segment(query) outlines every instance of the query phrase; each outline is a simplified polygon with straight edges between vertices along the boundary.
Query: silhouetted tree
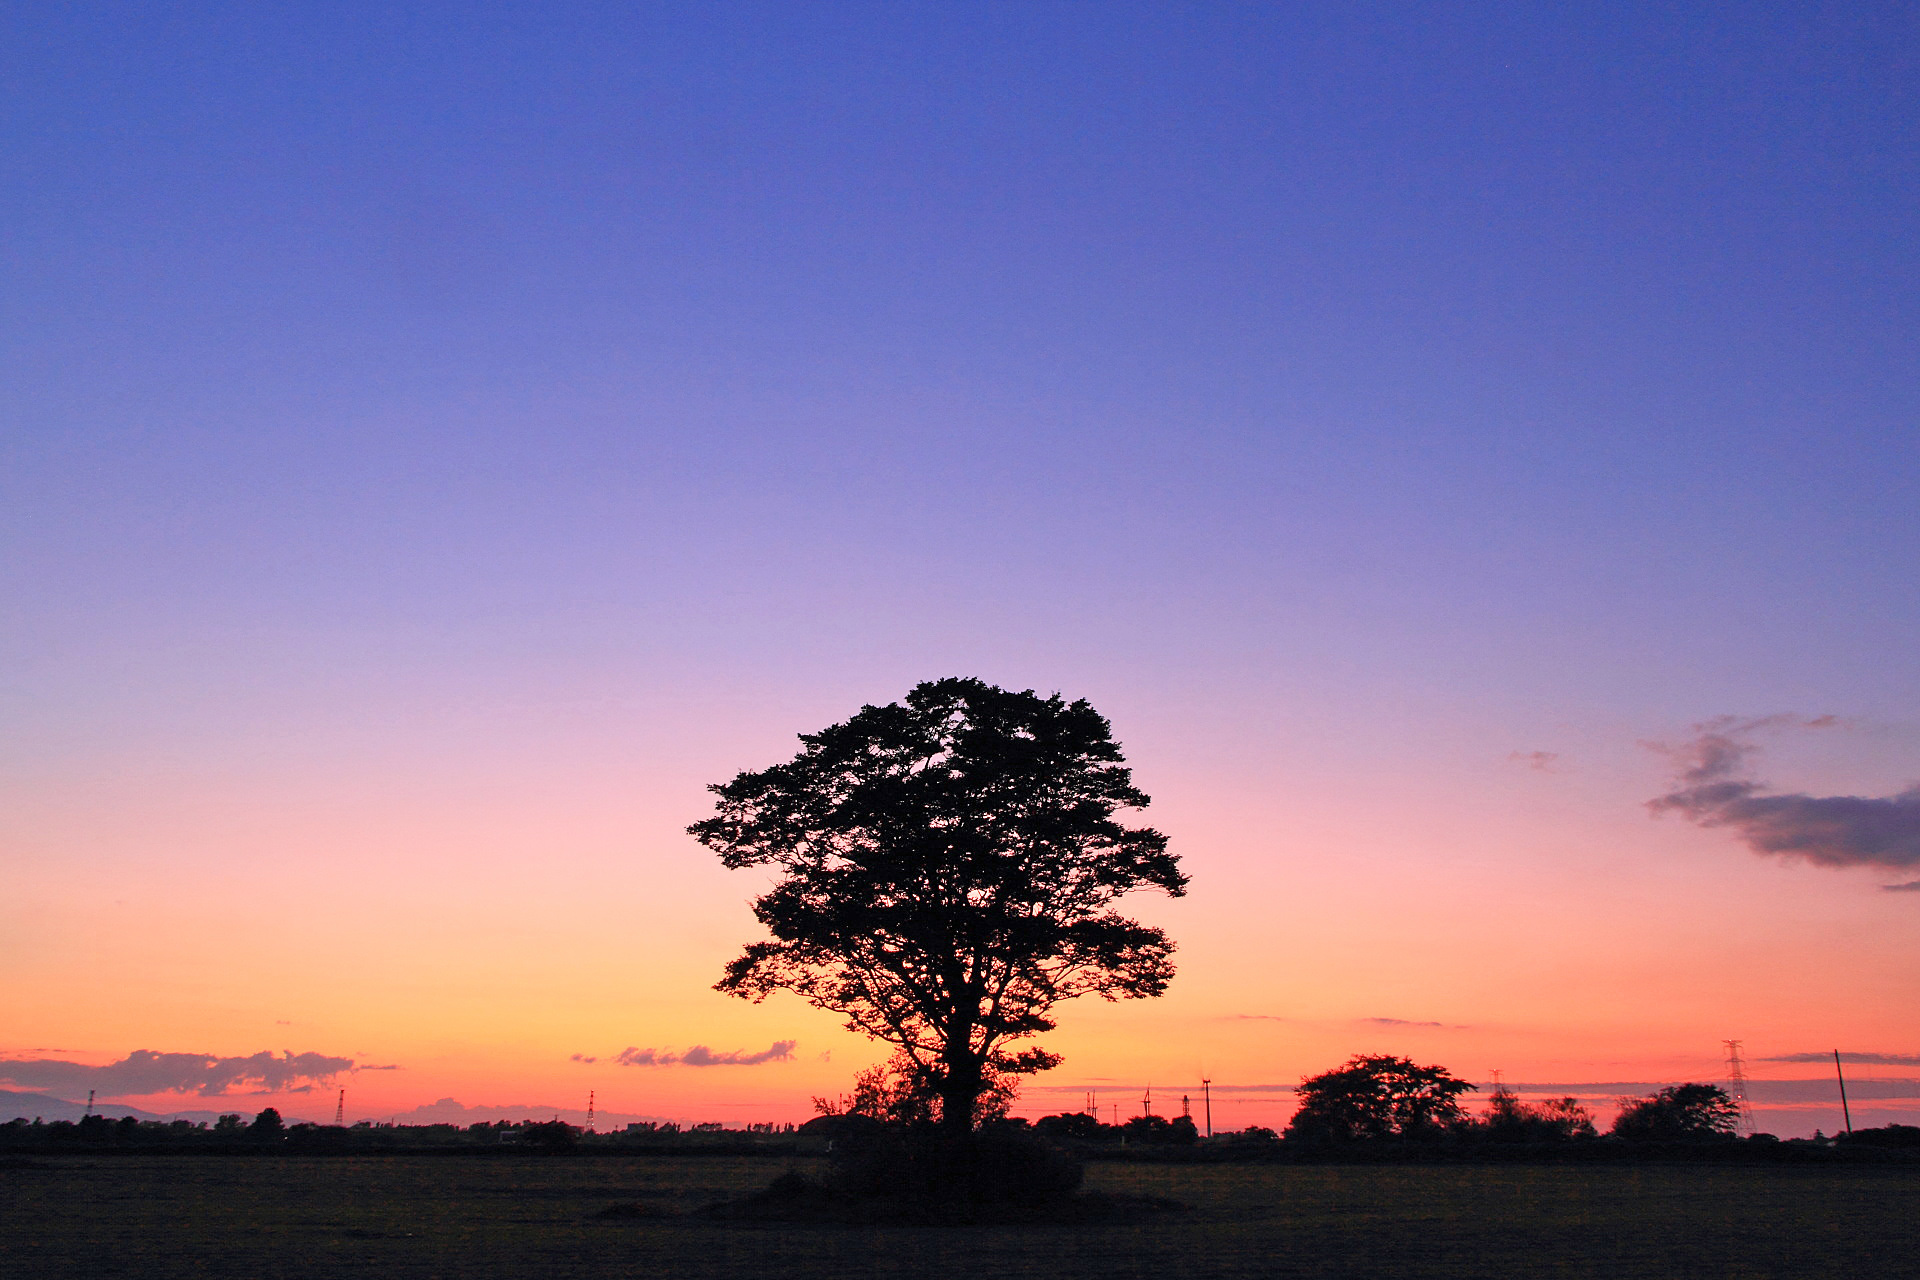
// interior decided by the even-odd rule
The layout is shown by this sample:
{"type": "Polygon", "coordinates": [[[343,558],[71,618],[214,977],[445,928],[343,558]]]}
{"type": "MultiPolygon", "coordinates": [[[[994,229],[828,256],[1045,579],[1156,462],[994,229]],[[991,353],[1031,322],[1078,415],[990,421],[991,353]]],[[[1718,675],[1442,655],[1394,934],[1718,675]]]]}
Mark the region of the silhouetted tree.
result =
{"type": "Polygon", "coordinates": [[[1034,1122],[1034,1130],[1043,1136],[1093,1140],[1102,1138],[1107,1127],[1091,1114],[1084,1113],[1067,1113],[1045,1116],[1034,1122]]]}
{"type": "Polygon", "coordinates": [[[1479,1132],[1475,1135],[1497,1142],[1565,1141],[1597,1136],[1590,1112],[1574,1097],[1564,1097],[1535,1104],[1526,1102],[1504,1086],[1497,1086],[1489,1099],[1484,1117],[1470,1127],[1479,1132]]]}
{"type": "Polygon", "coordinates": [[[1169,1119],[1156,1115],[1149,1114],[1130,1118],[1120,1128],[1129,1142],[1153,1145],[1191,1145],[1198,1140],[1197,1128],[1189,1117],[1177,1117],[1169,1119]]]}
{"type": "Polygon", "coordinates": [[[773,866],[785,876],[753,906],[773,940],[750,944],[716,988],[755,1001],[782,989],[846,1016],[849,1027],[897,1046],[939,1100],[939,1123],[952,1133],[969,1130],[994,1079],[1048,1069],[1060,1059],[1035,1047],[1011,1053],[1010,1044],[1054,1027],[1048,1011],[1059,1000],[1092,993],[1111,999],[1158,996],[1174,974],[1168,936],[1109,910],[1120,895],[1149,886],[1179,897],[1187,883],[1160,832],[1120,825],[1115,810],[1146,807],[1103,717],[1085,702],[1006,691],[973,678],[918,684],[901,703],[864,707],[848,721],[802,738],[803,749],[792,761],[715,786],[718,814],[688,829],[730,868],[773,866]]]}
{"type": "Polygon", "coordinates": [[[259,1112],[249,1129],[249,1136],[259,1140],[270,1140],[279,1138],[284,1134],[285,1126],[280,1114],[275,1108],[269,1107],[259,1112]]]}
{"type": "Polygon", "coordinates": [[[1301,1105],[1285,1131],[1290,1139],[1335,1141],[1433,1137],[1463,1117],[1457,1098],[1476,1087],[1455,1078],[1443,1067],[1416,1065],[1408,1059],[1381,1055],[1354,1056],[1341,1068],[1304,1079],[1297,1090],[1301,1105]]]}
{"type": "Polygon", "coordinates": [[[548,1122],[527,1121],[520,1126],[521,1141],[525,1144],[550,1151],[566,1151],[574,1147],[579,1137],[579,1131],[565,1121],[556,1119],[548,1122]]]}
{"type": "MultiPolygon", "coordinates": [[[[922,1127],[932,1124],[940,1113],[939,1079],[935,1071],[917,1063],[903,1051],[896,1051],[890,1060],[856,1073],[853,1092],[834,1099],[816,1096],[812,1100],[816,1113],[824,1115],[861,1115],[884,1122],[911,1127],[922,1127]]],[[[1016,1077],[989,1064],[984,1073],[984,1084],[972,1110],[975,1125],[1005,1120],[1017,1095],[1016,1077]]]]}
{"type": "Polygon", "coordinates": [[[1633,1139],[1695,1139],[1733,1136],[1738,1116],[1737,1108],[1726,1092],[1716,1085],[1695,1083],[1667,1087],[1640,1099],[1622,1100],[1621,1109],[1610,1130],[1613,1135],[1633,1139]]]}

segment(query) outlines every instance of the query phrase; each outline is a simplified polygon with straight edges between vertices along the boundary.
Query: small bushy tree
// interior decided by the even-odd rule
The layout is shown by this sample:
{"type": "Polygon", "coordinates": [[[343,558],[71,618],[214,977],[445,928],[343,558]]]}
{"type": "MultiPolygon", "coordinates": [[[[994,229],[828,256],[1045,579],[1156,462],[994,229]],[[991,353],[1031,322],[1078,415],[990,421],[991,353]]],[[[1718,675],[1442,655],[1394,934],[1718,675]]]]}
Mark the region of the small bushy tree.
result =
{"type": "Polygon", "coordinates": [[[1617,1137],[1641,1140],[1679,1140],[1729,1137],[1734,1134],[1738,1117],[1737,1107],[1724,1090],[1712,1084],[1687,1083],[1663,1088],[1654,1094],[1638,1099],[1624,1099],[1610,1132],[1617,1137]]]}
{"type": "Polygon", "coordinates": [[[1415,1065],[1410,1059],[1383,1055],[1358,1055],[1338,1069],[1303,1079],[1298,1091],[1301,1106],[1286,1128],[1288,1139],[1336,1142],[1393,1138],[1424,1138],[1436,1136],[1464,1117],[1457,1098],[1476,1087],[1452,1076],[1444,1067],[1415,1065]]]}
{"type": "Polygon", "coordinates": [[[1497,1086],[1489,1099],[1485,1115],[1471,1126],[1481,1137],[1498,1142],[1564,1141],[1595,1137],[1597,1133],[1590,1112],[1574,1097],[1564,1097],[1539,1103],[1529,1103],[1504,1086],[1497,1086]]]}

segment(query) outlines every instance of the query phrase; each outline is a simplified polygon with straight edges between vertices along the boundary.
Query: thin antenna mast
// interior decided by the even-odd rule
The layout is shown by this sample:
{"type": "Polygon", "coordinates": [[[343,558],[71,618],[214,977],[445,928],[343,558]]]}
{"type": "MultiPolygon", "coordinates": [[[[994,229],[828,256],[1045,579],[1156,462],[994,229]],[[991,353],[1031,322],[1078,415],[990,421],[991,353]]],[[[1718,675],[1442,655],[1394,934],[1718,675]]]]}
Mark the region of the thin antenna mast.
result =
{"type": "Polygon", "coordinates": [[[587,1111],[586,1129],[590,1133],[594,1131],[595,1121],[595,1107],[596,1095],[595,1091],[590,1089],[589,1104],[587,1111]]]}
{"type": "Polygon", "coordinates": [[[1847,1134],[1852,1135],[1852,1129],[1840,1054],[1836,1048],[1833,1053],[1843,1110],[1843,1117],[1847,1134]]]}
{"type": "Polygon", "coordinates": [[[1210,1078],[1202,1077],[1203,1093],[1206,1127],[1206,1133],[1210,1139],[1213,1135],[1213,1129],[1211,1115],[1210,1086],[1210,1078]]]}
{"type": "Polygon", "coordinates": [[[93,1114],[96,1091],[90,1088],[85,1112],[83,1118],[89,1117],[93,1114]]]}
{"type": "Polygon", "coordinates": [[[344,1127],[344,1106],[345,1088],[339,1090],[334,1123],[335,1127],[344,1127]]]}
{"type": "Polygon", "coordinates": [[[1732,1098],[1737,1110],[1736,1123],[1736,1132],[1741,1136],[1751,1137],[1757,1130],[1749,1102],[1747,1081],[1740,1053],[1741,1041],[1735,1039],[1723,1040],[1728,1056],[1728,1076],[1732,1098]]]}

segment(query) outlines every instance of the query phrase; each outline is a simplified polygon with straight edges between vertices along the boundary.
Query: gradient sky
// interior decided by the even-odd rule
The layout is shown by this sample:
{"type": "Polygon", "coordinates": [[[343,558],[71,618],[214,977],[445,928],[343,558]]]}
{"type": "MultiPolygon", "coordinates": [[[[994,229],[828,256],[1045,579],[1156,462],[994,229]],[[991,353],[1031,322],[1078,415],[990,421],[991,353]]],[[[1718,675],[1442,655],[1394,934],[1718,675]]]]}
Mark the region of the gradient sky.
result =
{"type": "MultiPolygon", "coordinates": [[[[791,755],[795,737],[946,674],[1088,698],[1110,719],[1194,883],[1188,899],[1137,904],[1181,942],[1181,976],[1161,1001],[1064,1006],[1057,1069],[1022,1101],[1028,1114],[1217,1086],[1216,1125],[1285,1120],[1284,1085],[1366,1050],[1593,1093],[1720,1075],[1723,1038],[1741,1038],[1756,1076],[1825,1081],[1813,1052],[1858,1053],[1866,1122],[1920,1119],[1920,903],[1913,860],[1756,854],[1748,828],[1653,816],[1706,723],[1755,750],[1737,775],[1791,799],[1894,796],[1920,777],[1920,307],[1920,24],[1911,5],[1143,5],[1139,4],[14,5],[0,21],[0,1049],[0,1087],[100,1091],[152,1110],[282,1108],[324,1120],[343,1084],[351,1117],[526,1105],[689,1120],[797,1120],[879,1052],[791,998],[750,1006],[709,990],[754,927],[751,875],[726,873],[682,829],[710,811],[703,786],[791,755]],[[337,1077],[217,1066],[268,1051],[352,1061],[337,1077]],[[201,1055],[177,1076],[90,1072],[137,1052],[201,1055]],[[767,1060],[623,1067],[621,1049],[687,1054],[767,1060]]],[[[1780,1084],[1763,1126],[1791,1134],[1839,1124],[1823,1086],[1780,1084]]]]}

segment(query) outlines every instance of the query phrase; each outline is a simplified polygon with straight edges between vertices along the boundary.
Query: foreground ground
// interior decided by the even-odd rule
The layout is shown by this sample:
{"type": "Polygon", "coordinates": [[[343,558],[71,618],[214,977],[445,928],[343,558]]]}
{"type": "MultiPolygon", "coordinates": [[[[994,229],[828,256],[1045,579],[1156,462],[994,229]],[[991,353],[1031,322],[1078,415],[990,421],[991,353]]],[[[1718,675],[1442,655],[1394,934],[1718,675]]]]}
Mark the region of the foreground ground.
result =
{"type": "Polygon", "coordinates": [[[514,1158],[489,1160],[415,1157],[308,1159],[189,1157],[55,1157],[0,1171],[0,1276],[13,1277],[676,1277],[1048,1277],[1548,1277],[1877,1278],[1920,1272],[1920,1176],[1911,1170],[1676,1167],[1345,1167],[1092,1165],[1088,1187],[1174,1197],[1192,1210],[1127,1227],[927,1228],[786,1228],[718,1224],[676,1216],[691,1207],[758,1188],[795,1161],[735,1158],[514,1158]],[[665,1211],[666,1217],[600,1218],[599,1211],[622,1201],[665,1211]]]}

